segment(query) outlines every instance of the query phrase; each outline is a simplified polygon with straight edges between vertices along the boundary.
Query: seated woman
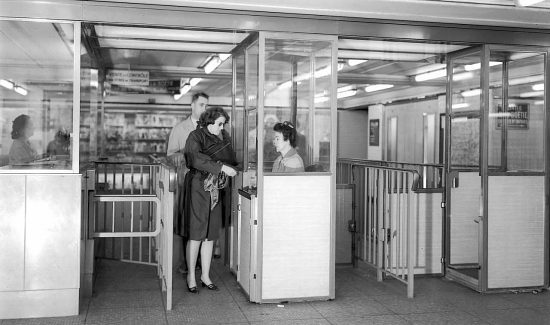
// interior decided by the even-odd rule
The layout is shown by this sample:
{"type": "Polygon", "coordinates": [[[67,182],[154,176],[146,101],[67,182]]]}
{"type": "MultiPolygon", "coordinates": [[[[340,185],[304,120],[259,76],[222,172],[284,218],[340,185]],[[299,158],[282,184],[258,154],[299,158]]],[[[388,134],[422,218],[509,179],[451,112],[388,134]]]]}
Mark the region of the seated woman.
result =
{"type": "Polygon", "coordinates": [[[13,142],[9,152],[9,164],[19,164],[31,162],[38,158],[36,150],[32,146],[29,139],[34,133],[34,127],[29,115],[21,114],[13,122],[11,135],[13,142]]]}
{"type": "Polygon", "coordinates": [[[273,165],[272,172],[304,172],[304,164],[302,159],[297,152],[295,148],[297,139],[296,130],[290,122],[287,121],[275,124],[274,129],[273,144],[280,155],[276,159],[273,165]]]}

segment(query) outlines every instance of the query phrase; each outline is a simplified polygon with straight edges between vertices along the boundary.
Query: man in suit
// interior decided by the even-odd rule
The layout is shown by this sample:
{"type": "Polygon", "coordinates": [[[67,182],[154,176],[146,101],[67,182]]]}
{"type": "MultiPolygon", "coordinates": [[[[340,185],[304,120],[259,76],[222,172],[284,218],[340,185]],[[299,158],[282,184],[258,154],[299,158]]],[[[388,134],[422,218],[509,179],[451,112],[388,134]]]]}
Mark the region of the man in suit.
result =
{"type": "Polygon", "coordinates": [[[178,185],[176,191],[176,196],[174,208],[174,245],[173,254],[174,266],[178,265],[178,272],[182,273],[186,273],[185,253],[185,248],[186,238],[183,237],[184,233],[183,224],[183,199],[184,195],[183,191],[184,177],[188,170],[186,166],[184,154],[184,148],[188,137],[191,132],[196,129],[200,116],[207,108],[209,97],[206,93],[201,92],[193,94],[191,105],[191,114],[183,121],[177,124],[171,131],[168,142],[167,151],[167,158],[176,168],[178,179],[178,185]]]}

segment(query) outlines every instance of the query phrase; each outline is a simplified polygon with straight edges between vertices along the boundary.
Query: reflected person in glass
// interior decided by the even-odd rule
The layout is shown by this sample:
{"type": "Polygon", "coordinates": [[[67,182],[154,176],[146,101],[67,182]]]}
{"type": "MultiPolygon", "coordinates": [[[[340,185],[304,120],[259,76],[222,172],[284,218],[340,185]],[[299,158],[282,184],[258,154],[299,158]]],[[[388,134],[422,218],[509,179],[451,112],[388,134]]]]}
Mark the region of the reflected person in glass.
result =
{"type": "Polygon", "coordinates": [[[9,152],[9,164],[22,164],[31,162],[38,158],[37,152],[31,144],[29,139],[34,133],[34,126],[29,115],[21,114],[13,122],[11,135],[13,142],[9,152]]]}
{"type": "Polygon", "coordinates": [[[304,164],[302,159],[295,149],[296,145],[297,133],[295,127],[290,122],[287,121],[275,124],[274,129],[273,144],[280,155],[276,159],[273,165],[272,172],[304,172],[304,164]]]}

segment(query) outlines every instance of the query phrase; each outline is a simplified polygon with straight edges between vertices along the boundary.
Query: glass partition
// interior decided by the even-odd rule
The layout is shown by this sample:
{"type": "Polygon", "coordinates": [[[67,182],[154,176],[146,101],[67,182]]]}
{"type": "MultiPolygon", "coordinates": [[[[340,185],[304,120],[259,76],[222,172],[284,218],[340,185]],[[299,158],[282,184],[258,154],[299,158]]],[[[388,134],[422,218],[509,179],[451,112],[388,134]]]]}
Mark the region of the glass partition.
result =
{"type": "Polygon", "coordinates": [[[491,52],[490,74],[489,121],[488,134],[489,138],[488,153],[490,172],[531,171],[544,172],[544,74],[544,54],[531,52],[521,52],[497,50],[491,52]]]}
{"type": "Polygon", "coordinates": [[[265,39],[264,130],[263,140],[264,146],[264,170],[268,172],[272,171],[274,161],[283,152],[278,152],[273,142],[275,135],[274,127],[276,123],[290,122],[291,127],[295,130],[295,142],[293,146],[297,153],[301,157],[306,171],[323,172],[330,171],[331,108],[333,62],[332,57],[332,43],[328,41],[285,39],[269,38],[265,39]]]}
{"type": "Polygon", "coordinates": [[[0,95],[3,99],[0,103],[0,169],[14,170],[45,169],[72,170],[73,153],[73,89],[74,67],[74,26],[69,24],[42,22],[16,21],[0,20],[0,45],[0,95]]]}

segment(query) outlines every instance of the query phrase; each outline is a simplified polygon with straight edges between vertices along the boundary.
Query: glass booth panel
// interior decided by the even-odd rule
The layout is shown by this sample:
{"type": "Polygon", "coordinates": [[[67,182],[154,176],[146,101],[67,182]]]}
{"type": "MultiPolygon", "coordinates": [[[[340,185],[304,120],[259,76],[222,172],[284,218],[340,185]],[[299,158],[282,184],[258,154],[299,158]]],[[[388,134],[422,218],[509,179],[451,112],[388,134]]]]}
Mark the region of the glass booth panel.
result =
{"type": "Polygon", "coordinates": [[[246,131],[248,135],[248,143],[247,160],[249,168],[255,170],[257,165],[257,129],[258,101],[258,83],[259,77],[258,73],[259,61],[259,42],[257,40],[246,49],[246,99],[245,97],[246,105],[246,131]]]}
{"type": "Polygon", "coordinates": [[[73,124],[73,89],[74,67],[74,26],[70,24],[5,20],[0,22],[1,35],[0,40],[0,95],[3,99],[0,103],[0,169],[50,169],[72,170],[73,124]]]}
{"type": "Polygon", "coordinates": [[[534,172],[544,172],[544,74],[544,54],[531,52],[491,51],[490,80],[488,143],[489,172],[529,171],[534,172]]]}
{"type": "Polygon", "coordinates": [[[234,101],[235,111],[234,109],[233,128],[234,132],[233,136],[234,148],[236,153],[237,161],[242,164],[244,163],[244,153],[246,152],[244,132],[244,115],[245,103],[244,99],[245,93],[245,56],[244,51],[235,55],[233,60],[235,75],[234,101]]]}
{"type": "MultiPolygon", "coordinates": [[[[264,134],[263,138],[264,148],[264,171],[272,171],[275,160],[280,154],[273,141],[276,134],[273,127],[278,123],[287,123],[295,132],[295,141],[291,141],[291,145],[302,160],[305,171],[324,172],[330,171],[331,107],[332,67],[332,43],[327,41],[277,39],[267,38],[265,42],[265,63],[264,134]]],[[[283,133],[277,132],[284,138],[283,133]]]]}

